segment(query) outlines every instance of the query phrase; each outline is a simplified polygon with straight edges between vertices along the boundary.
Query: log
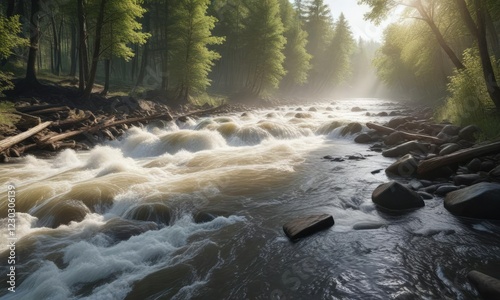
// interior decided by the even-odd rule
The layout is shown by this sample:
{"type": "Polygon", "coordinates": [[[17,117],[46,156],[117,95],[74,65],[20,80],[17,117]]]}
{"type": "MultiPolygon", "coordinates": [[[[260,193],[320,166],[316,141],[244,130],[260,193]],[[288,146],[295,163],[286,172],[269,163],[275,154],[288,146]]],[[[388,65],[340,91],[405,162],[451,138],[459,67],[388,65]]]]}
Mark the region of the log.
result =
{"type": "Polygon", "coordinates": [[[66,112],[70,111],[70,108],[67,106],[57,106],[59,107],[55,107],[39,110],[31,111],[30,113],[35,115],[48,114],[62,112],[66,112]]]}
{"type": "Polygon", "coordinates": [[[500,152],[500,142],[496,142],[487,145],[461,150],[447,155],[426,160],[420,162],[417,168],[417,172],[419,175],[423,175],[433,171],[441,167],[448,166],[452,164],[463,162],[470,160],[474,158],[494,153],[500,152]]]}
{"type": "Polygon", "coordinates": [[[78,118],[72,119],[68,119],[61,121],[54,121],[51,125],[50,127],[55,128],[59,128],[68,127],[76,124],[80,124],[90,119],[91,119],[92,116],[95,121],[95,116],[91,113],[90,112],[86,112],[84,116],[78,118]]]}
{"type": "Polygon", "coordinates": [[[49,108],[60,107],[60,105],[56,104],[49,104],[45,105],[29,106],[16,107],[16,109],[18,112],[27,113],[34,111],[44,110],[49,108]]]}
{"type": "Polygon", "coordinates": [[[385,134],[391,134],[395,132],[399,132],[403,137],[409,140],[419,140],[431,142],[439,145],[444,143],[447,142],[443,140],[436,137],[426,135],[409,133],[408,132],[398,131],[394,129],[384,126],[378,124],[372,123],[368,122],[370,123],[366,123],[366,126],[369,128],[385,134]]]}
{"type": "Polygon", "coordinates": [[[20,117],[19,121],[15,124],[17,128],[26,129],[31,128],[40,124],[42,120],[38,117],[16,111],[14,114],[20,116],[20,117]]]}
{"type": "Polygon", "coordinates": [[[0,152],[2,152],[11,147],[19,143],[32,136],[46,128],[52,123],[51,121],[47,121],[32,128],[15,136],[10,137],[0,141],[0,152]]]}

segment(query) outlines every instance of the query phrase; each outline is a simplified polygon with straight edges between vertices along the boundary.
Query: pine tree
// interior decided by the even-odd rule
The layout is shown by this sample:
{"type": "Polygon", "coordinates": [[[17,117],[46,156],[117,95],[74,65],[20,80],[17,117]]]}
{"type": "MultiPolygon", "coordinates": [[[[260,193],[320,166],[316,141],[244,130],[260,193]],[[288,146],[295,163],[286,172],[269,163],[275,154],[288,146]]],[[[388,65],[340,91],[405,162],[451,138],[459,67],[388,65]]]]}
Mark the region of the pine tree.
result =
{"type": "Polygon", "coordinates": [[[191,94],[203,92],[210,85],[210,81],[208,77],[215,60],[221,56],[214,51],[209,50],[207,46],[222,43],[224,38],[212,36],[211,32],[214,27],[216,22],[216,18],[206,14],[210,0],[178,0],[173,4],[172,15],[175,21],[169,29],[171,42],[171,55],[170,74],[176,88],[177,102],[180,104],[187,102],[191,94]]]}

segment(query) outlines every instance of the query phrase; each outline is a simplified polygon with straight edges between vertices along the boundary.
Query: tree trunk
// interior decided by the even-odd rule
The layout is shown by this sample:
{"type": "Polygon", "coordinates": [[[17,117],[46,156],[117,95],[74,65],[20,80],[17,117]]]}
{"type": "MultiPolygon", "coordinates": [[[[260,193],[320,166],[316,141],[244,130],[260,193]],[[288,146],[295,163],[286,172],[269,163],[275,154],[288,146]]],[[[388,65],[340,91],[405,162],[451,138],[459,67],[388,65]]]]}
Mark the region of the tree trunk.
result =
{"type": "Polygon", "coordinates": [[[77,62],[77,57],[78,53],[77,48],[77,32],[76,23],[72,22],[70,26],[71,26],[71,35],[70,56],[70,67],[69,76],[74,77],[76,76],[77,62]]]}
{"type": "Polygon", "coordinates": [[[16,0],[8,0],[7,3],[6,17],[9,18],[13,16],[14,15],[15,5],[16,0]]]}
{"type": "Polygon", "coordinates": [[[59,44],[55,18],[52,14],[51,19],[51,24],[53,36],[53,56],[52,71],[55,75],[59,76],[60,74],[59,70],[60,64],[58,60],[59,54],[58,56],[59,48],[59,44]]]}
{"type": "Polygon", "coordinates": [[[30,39],[30,44],[28,57],[26,74],[25,81],[30,84],[39,84],[36,75],[36,67],[37,53],[39,44],[40,36],[39,18],[40,6],[40,0],[31,0],[31,13],[30,22],[31,26],[30,39]]]}
{"type": "Polygon", "coordinates": [[[101,0],[99,13],[96,25],[96,30],[93,55],[92,65],[89,76],[89,79],[83,95],[83,99],[87,100],[91,98],[90,97],[92,91],[96,76],[98,63],[100,55],[101,45],[101,40],[102,36],[101,36],[104,19],[104,13],[106,5],[106,0],[101,0]]]}
{"type": "Polygon", "coordinates": [[[79,58],[80,70],[79,87],[80,91],[84,91],[89,76],[88,61],[87,40],[86,17],[85,13],[83,0],[78,0],[77,6],[79,27],[79,58]]]}
{"type": "Polygon", "coordinates": [[[104,60],[105,64],[105,83],[104,88],[101,94],[106,96],[109,90],[110,72],[111,63],[111,59],[106,59],[104,60]]]}
{"type": "MultiPolygon", "coordinates": [[[[148,41],[143,45],[143,50],[139,72],[136,83],[136,87],[142,84],[144,80],[144,78],[146,74],[146,69],[148,65],[149,55],[149,41],[148,41]]],[[[151,23],[150,21],[151,19],[149,11],[144,14],[143,24],[145,33],[150,31],[151,23]]]]}

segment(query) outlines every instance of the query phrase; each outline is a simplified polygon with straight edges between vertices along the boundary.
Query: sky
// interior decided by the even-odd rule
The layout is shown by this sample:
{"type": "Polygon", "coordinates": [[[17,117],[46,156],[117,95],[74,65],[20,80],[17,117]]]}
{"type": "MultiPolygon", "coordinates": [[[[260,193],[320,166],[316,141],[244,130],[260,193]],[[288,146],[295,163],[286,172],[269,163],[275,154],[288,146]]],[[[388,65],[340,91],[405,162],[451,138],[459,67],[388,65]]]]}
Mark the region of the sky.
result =
{"type": "Polygon", "coordinates": [[[331,12],[335,20],[337,20],[341,12],[343,12],[351,27],[351,30],[356,39],[360,37],[366,40],[374,40],[380,42],[382,41],[383,31],[389,22],[385,22],[377,27],[370,22],[363,19],[363,15],[370,9],[365,5],[358,5],[356,0],[325,0],[325,3],[329,4],[331,12]]]}

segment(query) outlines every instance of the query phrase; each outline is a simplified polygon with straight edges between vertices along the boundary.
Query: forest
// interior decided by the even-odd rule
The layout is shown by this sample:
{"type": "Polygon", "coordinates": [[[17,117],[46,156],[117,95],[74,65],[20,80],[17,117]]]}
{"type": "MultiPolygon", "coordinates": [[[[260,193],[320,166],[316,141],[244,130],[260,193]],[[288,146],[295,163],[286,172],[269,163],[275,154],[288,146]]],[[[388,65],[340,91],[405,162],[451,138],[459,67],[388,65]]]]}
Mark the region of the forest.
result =
{"type": "Polygon", "coordinates": [[[405,1],[383,0],[359,0],[358,4],[367,5],[370,9],[365,18],[378,25],[389,16],[399,14],[399,20],[387,26],[382,43],[354,38],[348,20],[341,13],[336,19],[324,0],[269,0],[263,1],[241,0],[77,0],[35,0],[27,1],[9,0],[0,3],[0,21],[1,91],[14,88],[11,79],[34,88],[40,83],[39,77],[69,79],[80,92],[80,100],[88,99],[98,83],[98,93],[105,95],[110,91],[122,91],[140,97],[155,95],[173,106],[185,104],[197,99],[229,99],[236,101],[277,97],[286,99],[295,97],[316,98],[333,95],[387,97],[415,100],[440,107],[436,117],[458,123],[484,122],[495,123],[480,116],[500,106],[500,89],[498,85],[500,2],[492,0],[411,0],[405,1]]]}

